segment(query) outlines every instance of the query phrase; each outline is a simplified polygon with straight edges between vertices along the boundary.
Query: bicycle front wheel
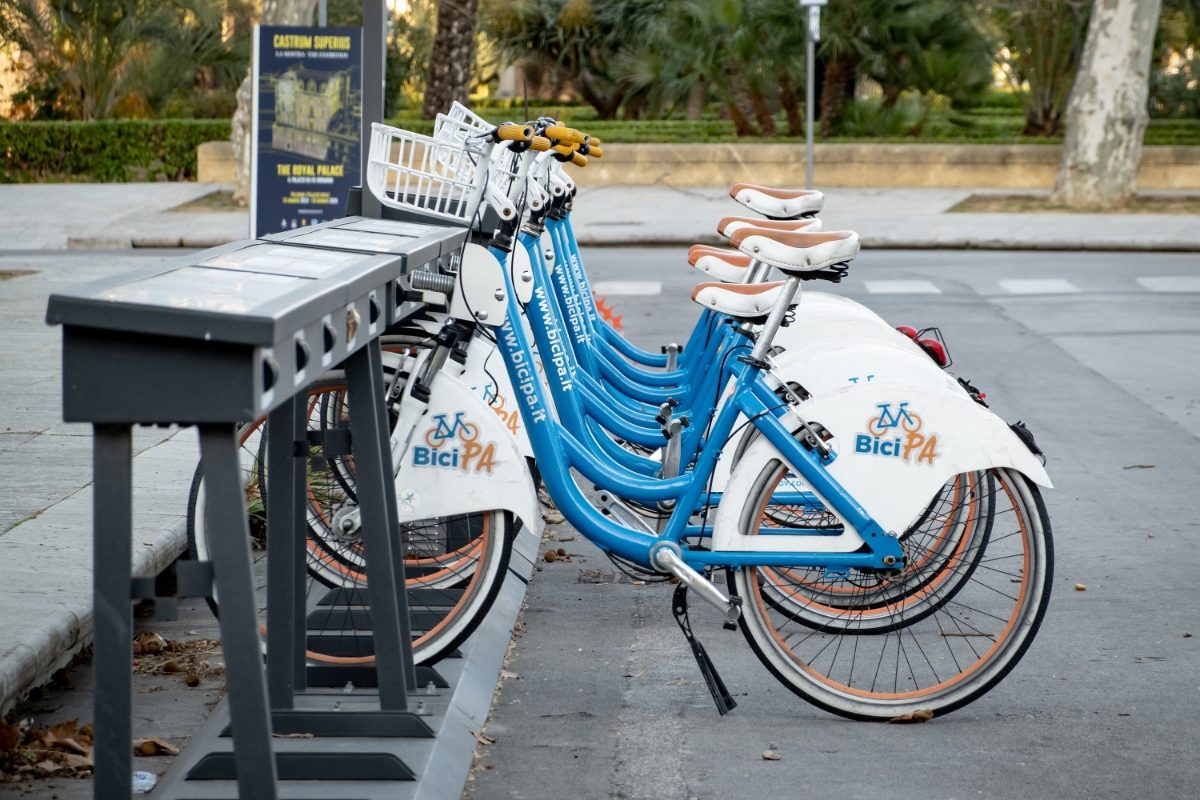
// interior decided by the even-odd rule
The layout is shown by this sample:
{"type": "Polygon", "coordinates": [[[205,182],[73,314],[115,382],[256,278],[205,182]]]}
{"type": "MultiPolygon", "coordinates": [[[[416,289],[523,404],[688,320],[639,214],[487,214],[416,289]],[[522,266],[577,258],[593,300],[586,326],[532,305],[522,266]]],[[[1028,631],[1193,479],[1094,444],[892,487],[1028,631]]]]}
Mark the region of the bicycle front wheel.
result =
{"type": "MultiPolygon", "coordinates": [[[[914,585],[901,576],[890,586],[862,570],[845,578],[836,597],[806,569],[750,567],[730,572],[730,590],[743,598],[742,629],[757,657],[784,685],[814,705],[848,718],[882,721],[924,710],[940,716],[970,703],[994,687],[1022,658],[1042,622],[1049,598],[1053,563],[1050,524],[1037,487],[1015,471],[999,469],[952,479],[942,496],[959,495],[946,514],[948,533],[936,549],[910,553],[910,559],[932,566],[914,585]],[[847,588],[856,581],[862,590],[847,588]]],[[[783,467],[774,459],[767,462],[741,516],[742,529],[753,536],[764,524],[764,513],[783,467]]]]}
{"type": "MultiPolygon", "coordinates": [[[[357,510],[353,456],[333,446],[348,426],[346,381],[336,372],[310,386],[305,405],[308,429],[316,443],[306,471],[305,517],[306,587],[306,656],[313,663],[366,665],[374,662],[371,615],[368,600],[368,574],[357,510]]],[[[514,534],[514,519],[507,512],[496,510],[408,522],[400,526],[415,661],[431,664],[460,646],[487,613],[504,580],[514,534]]],[[[260,418],[238,432],[258,608],[265,609],[267,568],[270,551],[266,521],[265,439],[266,421],[260,418]]],[[[207,561],[211,547],[204,521],[205,486],[198,467],[187,512],[189,545],[192,557],[207,561]]],[[[212,598],[210,605],[219,615],[219,598],[212,598]]]]}

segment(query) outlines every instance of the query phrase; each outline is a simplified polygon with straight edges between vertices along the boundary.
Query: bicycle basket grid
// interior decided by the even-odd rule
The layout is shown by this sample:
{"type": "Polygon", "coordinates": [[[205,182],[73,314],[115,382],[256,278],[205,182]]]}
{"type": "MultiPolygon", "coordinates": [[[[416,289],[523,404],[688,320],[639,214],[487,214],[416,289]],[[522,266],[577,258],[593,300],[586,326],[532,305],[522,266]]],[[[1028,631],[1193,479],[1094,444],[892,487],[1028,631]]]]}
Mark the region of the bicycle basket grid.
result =
{"type": "MultiPolygon", "coordinates": [[[[437,114],[433,136],[437,141],[446,143],[457,142],[466,144],[471,140],[489,133],[496,128],[488,121],[456,101],[448,114],[437,114]]],[[[522,154],[503,146],[493,149],[488,176],[488,182],[494,198],[509,197],[515,181],[519,180],[522,163],[522,154]]]]}
{"type": "Polygon", "coordinates": [[[412,209],[453,221],[469,222],[476,211],[482,195],[485,167],[470,140],[462,141],[442,140],[373,122],[368,164],[367,183],[370,190],[381,203],[393,208],[412,209]]]}

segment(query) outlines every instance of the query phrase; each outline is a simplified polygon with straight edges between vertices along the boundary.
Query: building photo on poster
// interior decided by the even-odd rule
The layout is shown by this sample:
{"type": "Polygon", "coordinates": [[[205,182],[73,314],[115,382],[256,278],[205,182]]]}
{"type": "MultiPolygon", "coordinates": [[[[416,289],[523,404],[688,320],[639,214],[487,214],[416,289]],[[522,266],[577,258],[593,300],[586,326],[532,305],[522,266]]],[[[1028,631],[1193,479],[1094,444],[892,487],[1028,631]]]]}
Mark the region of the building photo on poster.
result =
{"type": "Polygon", "coordinates": [[[311,225],[344,216],[348,190],[359,182],[361,103],[361,30],[356,28],[327,28],[259,26],[255,40],[254,77],[254,112],[251,223],[253,237],[311,225]]]}

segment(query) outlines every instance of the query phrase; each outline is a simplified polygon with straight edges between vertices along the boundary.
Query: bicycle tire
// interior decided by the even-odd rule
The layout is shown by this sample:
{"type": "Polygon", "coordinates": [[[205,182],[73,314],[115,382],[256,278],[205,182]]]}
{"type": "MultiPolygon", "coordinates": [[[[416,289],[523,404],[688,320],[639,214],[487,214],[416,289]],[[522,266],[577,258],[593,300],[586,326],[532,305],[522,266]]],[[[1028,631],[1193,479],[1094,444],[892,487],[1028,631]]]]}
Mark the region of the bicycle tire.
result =
{"type": "MultiPolygon", "coordinates": [[[[762,596],[761,568],[749,567],[729,573],[729,590],[743,598],[741,628],[756,656],[783,685],[815,706],[851,719],[884,721],[921,711],[940,717],[979,698],[1005,677],[1023,657],[1041,625],[1049,599],[1053,569],[1052,538],[1048,516],[1037,487],[1016,471],[995,468],[981,490],[991,494],[988,536],[978,557],[960,561],[965,575],[937,607],[900,625],[879,627],[875,630],[852,631],[852,624],[816,626],[799,622],[773,608],[762,596]]],[[[740,516],[743,531],[758,532],[759,510],[769,502],[772,473],[760,479],[740,516]]],[[[845,614],[851,622],[856,612],[851,607],[845,614]]],[[[775,471],[768,463],[762,472],[775,471]]]]}

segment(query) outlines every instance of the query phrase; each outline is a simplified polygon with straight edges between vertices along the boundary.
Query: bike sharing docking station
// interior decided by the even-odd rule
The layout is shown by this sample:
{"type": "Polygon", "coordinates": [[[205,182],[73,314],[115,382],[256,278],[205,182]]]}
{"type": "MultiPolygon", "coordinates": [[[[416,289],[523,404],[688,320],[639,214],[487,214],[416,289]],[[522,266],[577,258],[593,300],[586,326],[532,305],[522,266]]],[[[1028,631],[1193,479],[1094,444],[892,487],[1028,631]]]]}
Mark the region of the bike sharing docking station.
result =
{"type": "MultiPolygon", "coordinates": [[[[128,797],[132,772],[131,721],[132,599],[154,597],[154,579],[130,576],[132,505],[132,426],[137,425],[195,425],[199,432],[212,560],[178,563],[179,597],[219,595],[228,698],[201,729],[157,794],[161,797],[280,797],[358,797],[395,796],[395,781],[413,779],[414,773],[395,751],[397,737],[431,737],[440,697],[423,693],[426,715],[413,712],[409,695],[435,678],[413,666],[404,575],[390,463],[379,336],[403,317],[412,286],[437,283],[439,263],[465,235],[464,229],[426,227],[421,236],[402,235],[368,253],[278,242],[244,241],[53,294],[46,319],[63,327],[64,419],[94,425],[95,756],[94,791],[97,798],[128,797]],[[367,590],[373,642],[376,691],[337,696],[308,694],[304,635],[306,386],[337,363],[346,371],[365,560],[373,565],[367,590]],[[268,415],[267,455],[271,479],[267,498],[271,555],[267,567],[267,652],[264,666],[237,441],[237,425],[268,415]],[[278,781],[306,780],[299,791],[278,781]]],[[[316,237],[342,235],[336,221],[316,237]]],[[[167,609],[175,598],[157,598],[167,609]]]]}
{"type": "MultiPolygon", "coordinates": [[[[132,599],[153,598],[168,613],[178,597],[218,597],[228,696],[196,734],[154,793],[161,798],[397,797],[416,776],[409,764],[428,756],[434,728],[452,715],[443,677],[414,663],[404,571],[391,470],[379,337],[392,325],[420,312],[428,301],[453,291],[452,262],[467,233],[462,227],[385,222],[380,204],[367,194],[351,212],[366,214],[213,249],[161,265],[56,293],[49,299],[47,322],[63,326],[63,419],[93,424],[95,744],[94,796],[106,800],[130,796],[132,771],[132,599]],[[306,662],[305,556],[306,388],[331,366],[344,368],[351,411],[347,443],[352,442],[362,529],[364,563],[373,565],[365,596],[353,598],[369,612],[375,667],[309,667],[306,662]],[[176,597],[155,597],[154,578],[132,578],[130,567],[132,544],[132,426],[197,426],[205,484],[204,522],[212,543],[210,561],[178,561],[176,597]],[[264,658],[256,610],[255,585],[237,442],[238,425],[267,415],[268,505],[267,650],[264,658]],[[334,696],[304,690],[349,683],[359,690],[334,696]]],[[[382,119],[385,25],[366,25],[362,63],[364,80],[362,128],[382,119]]],[[[383,22],[384,0],[363,0],[364,19],[383,22]]]]}

